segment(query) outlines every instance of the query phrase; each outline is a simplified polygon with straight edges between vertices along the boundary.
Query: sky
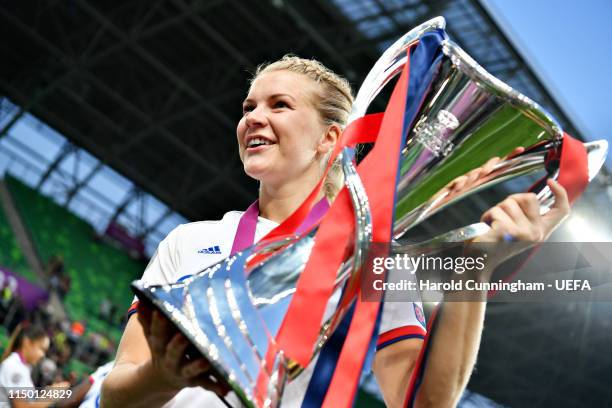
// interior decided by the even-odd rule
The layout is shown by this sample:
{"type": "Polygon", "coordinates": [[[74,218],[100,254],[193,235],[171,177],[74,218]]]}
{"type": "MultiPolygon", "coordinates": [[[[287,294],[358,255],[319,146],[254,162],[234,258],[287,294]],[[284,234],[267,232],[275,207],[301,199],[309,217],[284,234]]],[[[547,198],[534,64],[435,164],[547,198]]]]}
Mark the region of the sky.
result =
{"type": "MultiPolygon", "coordinates": [[[[606,139],[612,143],[612,44],[612,0],[482,0],[483,4],[488,8],[542,81],[587,140],[606,139]]],[[[609,154],[607,162],[608,169],[612,169],[612,159],[609,154]]]]}

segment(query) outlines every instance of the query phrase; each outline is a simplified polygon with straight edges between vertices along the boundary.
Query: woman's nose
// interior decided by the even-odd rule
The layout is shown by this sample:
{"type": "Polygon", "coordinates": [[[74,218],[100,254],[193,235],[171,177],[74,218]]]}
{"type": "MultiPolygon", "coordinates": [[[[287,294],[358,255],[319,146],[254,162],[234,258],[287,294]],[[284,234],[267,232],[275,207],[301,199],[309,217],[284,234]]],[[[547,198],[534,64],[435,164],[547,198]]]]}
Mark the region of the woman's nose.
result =
{"type": "Polygon", "coordinates": [[[256,108],[246,113],[245,117],[246,125],[249,127],[254,127],[263,126],[266,122],[266,118],[264,113],[259,109],[256,108]]]}

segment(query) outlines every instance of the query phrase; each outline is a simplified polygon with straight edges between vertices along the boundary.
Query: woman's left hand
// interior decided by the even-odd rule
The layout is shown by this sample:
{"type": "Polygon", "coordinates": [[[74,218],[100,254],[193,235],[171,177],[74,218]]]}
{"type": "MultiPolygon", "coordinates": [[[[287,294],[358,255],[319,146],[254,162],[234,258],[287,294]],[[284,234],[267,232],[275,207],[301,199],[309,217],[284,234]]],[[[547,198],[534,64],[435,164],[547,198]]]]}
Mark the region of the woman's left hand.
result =
{"type": "MultiPolygon", "coordinates": [[[[484,213],[480,221],[487,223],[491,228],[488,232],[474,240],[474,242],[486,242],[493,243],[497,242],[518,241],[525,243],[525,247],[517,246],[517,253],[536,243],[545,241],[555,229],[570,214],[570,207],[567,193],[564,187],[553,179],[549,179],[547,183],[556,198],[554,204],[546,214],[540,216],[540,207],[536,195],[532,193],[521,193],[511,195],[501,202],[484,213]]],[[[506,253],[498,258],[498,263],[510,257],[516,253],[506,253]]]]}

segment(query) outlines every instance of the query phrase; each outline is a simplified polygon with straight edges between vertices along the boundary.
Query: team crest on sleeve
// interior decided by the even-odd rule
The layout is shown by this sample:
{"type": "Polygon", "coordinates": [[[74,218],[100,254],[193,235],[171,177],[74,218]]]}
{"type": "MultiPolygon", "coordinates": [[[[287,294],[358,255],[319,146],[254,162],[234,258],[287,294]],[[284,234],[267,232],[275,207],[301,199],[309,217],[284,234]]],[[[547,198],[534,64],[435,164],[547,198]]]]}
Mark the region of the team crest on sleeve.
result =
{"type": "Polygon", "coordinates": [[[424,328],[426,327],[426,323],[424,313],[422,307],[421,307],[416,303],[413,302],[413,304],[415,315],[418,321],[424,328]]]}
{"type": "Polygon", "coordinates": [[[14,373],[11,378],[11,382],[15,384],[17,384],[21,382],[22,375],[19,373],[14,373]]]}

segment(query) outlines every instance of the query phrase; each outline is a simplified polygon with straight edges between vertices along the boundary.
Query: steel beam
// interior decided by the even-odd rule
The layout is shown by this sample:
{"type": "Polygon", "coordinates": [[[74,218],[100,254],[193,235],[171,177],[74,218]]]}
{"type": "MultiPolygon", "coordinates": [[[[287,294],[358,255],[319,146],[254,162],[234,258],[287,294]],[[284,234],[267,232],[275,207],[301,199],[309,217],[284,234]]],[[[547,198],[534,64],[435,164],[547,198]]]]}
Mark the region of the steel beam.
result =
{"type": "Polygon", "coordinates": [[[45,172],[41,177],[35,188],[36,191],[40,191],[44,184],[50,176],[56,169],[66,157],[69,153],[73,152],[76,148],[68,142],[64,143],[64,144],[54,160],[47,168],[45,172]]]}
{"type": "Polygon", "coordinates": [[[101,161],[99,161],[82,180],[78,182],[68,191],[65,203],[64,204],[65,207],[68,207],[73,199],[83,186],[85,186],[98,172],[100,170],[105,166],[101,161]]]}
{"type": "Polygon", "coordinates": [[[182,89],[197,101],[203,104],[209,112],[221,122],[230,128],[234,126],[233,121],[225,114],[217,109],[209,103],[207,103],[205,96],[201,95],[182,79],[178,76],[169,68],[135,41],[110,21],[94,7],[89,4],[86,0],[77,0],[77,3],[89,14],[100,23],[109,29],[116,37],[127,42],[131,48],[135,51],[137,55],[146,61],[161,74],[167,78],[171,82],[182,89]]]}
{"type": "MultiPolygon", "coordinates": [[[[220,33],[212,27],[197,14],[195,13],[190,13],[190,17],[193,23],[207,35],[211,39],[224,49],[231,56],[242,65],[251,68],[255,65],[238,49],[234,46],[220,33]]],[[[170,1],[185,13],[189,10],[189,6],[185,4],[182,0],[172,0],[170,1]]]]}
{"type": "Polygon", "coordinates": [[[145,240],[148,235],[152,232],[156,230],[158,225],[171,215],[174,213],[174,212],[171,207],[167,207],[167,209],[153,222],[139,235],[140,240],[145,240]]]}
{"type": "Polygon", "coordinates": [[[356,72],[352,66],[325,37],[320,34],[318,29],[311,24],[290,2],[286,2],[278,2],[279,8],[287,12],[288,15],[295,20],[298,26],[305,32],[306,32],[315,43],[324,50],[331,60],[333,60],[349,79],[354,80],[356,76],[356,72]]]}

